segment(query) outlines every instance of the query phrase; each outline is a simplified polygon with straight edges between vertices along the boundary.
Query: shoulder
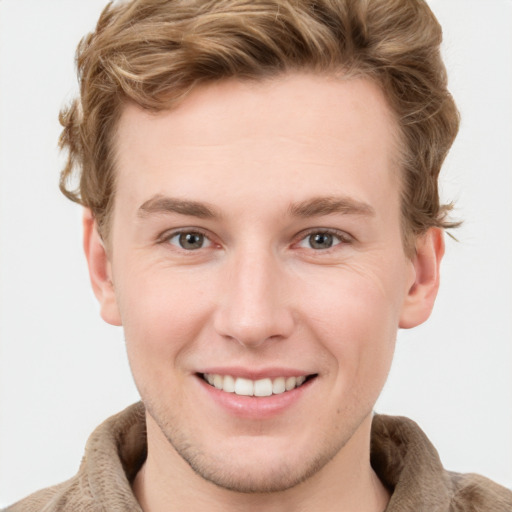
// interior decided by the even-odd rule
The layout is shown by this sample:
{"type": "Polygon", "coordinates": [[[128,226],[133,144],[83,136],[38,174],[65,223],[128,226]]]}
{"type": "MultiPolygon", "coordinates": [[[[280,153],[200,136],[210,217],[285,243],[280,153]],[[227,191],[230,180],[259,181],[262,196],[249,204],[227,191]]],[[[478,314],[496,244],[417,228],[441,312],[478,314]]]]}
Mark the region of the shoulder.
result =
{"type": "Polygon", "coordinates": [[[447,477],[451,483],[452,489],[453,512],[482,512],[486,511],[501,512],[512,512],[512,491],[480,475],[474,474],[462,474],[451,472],[447,472],[447,477]]]}
{"type": "Polygon", "coordinates": [[[391,492],[391,500],[387,512],[419,511],[438,512],[512,512],[512,491],[484,477],[474,474],[462,474],[448,471],[443,467],[437,451],[417,424],[408,418],[379,415],[375,415],[372,423],[371,458],[372,465],[381,480],[391,492]]]}
{"type": "Polygon", "coordinates": [[[146,446],[144,408],[142,404],[138,403],[113,416],[100,425],[89,437],[82,462],[76,475],[68,481],[39,491],[7,508],[2,512],[76,512],[103,512],[107,510],[125,510],[136,511],[140,509],[131,490],[131,481],[146,458],[146,446]]]}
{"type": "Polygon", "coordinates": [[[74,498],[79,494],[76,491],[78,484],[78,478],[75,477],[67,481],[45,489],[40,490],[34,493],[1,511],[4,512],[47,512],[61,510],[80,510],[84,512],[91,512],[96,509],[87,506],[87,498],[83,493],[79,493],[81,498],[78,504],[74,498]]]}

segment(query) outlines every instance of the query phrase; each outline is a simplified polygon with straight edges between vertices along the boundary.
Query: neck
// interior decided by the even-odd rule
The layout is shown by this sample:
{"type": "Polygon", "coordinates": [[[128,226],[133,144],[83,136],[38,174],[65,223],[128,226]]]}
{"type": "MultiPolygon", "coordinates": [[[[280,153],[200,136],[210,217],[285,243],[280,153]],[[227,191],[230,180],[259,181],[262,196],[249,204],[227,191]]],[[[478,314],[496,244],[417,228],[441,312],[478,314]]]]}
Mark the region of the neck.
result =
{"type": "Polygon", "coordinates": [[[334,458],[310,478],[295,487],[278,492],[266,493],[241,493],[221,488],[197,475],[175,451],[149,415],[147,419],[148,437],[148,458],[137,475],[133,485],[133,491],[144,512],[168,512],[186,510],[192,512],[207,510],[211,512],[227,512],[243,510],[248,512],[264,510],[270,512],[304,511],[339,512],[383,512],[389,500],[389,494],[371,467],[369,455],[371,415],[365,419],[351,439],[334,458]]]}

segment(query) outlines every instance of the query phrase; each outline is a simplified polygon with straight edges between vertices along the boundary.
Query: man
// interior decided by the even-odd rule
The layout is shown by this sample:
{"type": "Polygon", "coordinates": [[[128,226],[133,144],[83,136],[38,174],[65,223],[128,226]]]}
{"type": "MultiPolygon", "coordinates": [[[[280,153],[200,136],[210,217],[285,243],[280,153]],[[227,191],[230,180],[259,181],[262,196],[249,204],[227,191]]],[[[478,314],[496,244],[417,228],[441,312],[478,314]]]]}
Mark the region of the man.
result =
{"type": "Polygon", "coordinates": [[[124,327],[131,368],[143,402],[106,422],[91,436],[79,474],[68,482],[35,495],[8,510],[195,510],[206,507],[212,510],[511,510],[512,493],[481,477],[447,474],[421,431],[410,420],[373,416],[372,409],[389,371],[397,329],[414,327],[428,319],[437,291],[443,246],[442,229],[453,226],[437,196],[437,175],[459,124],[439,56],[440,30],[428,8],[421,2],[234,2],[177,2],[135,1],[107,7],[96,29],[80,46],[81,96],[62,116],[62,145],[69,150],[68,164],[62,175],[62,191],[85,206],[84,239],[92,284],[106,322],[124,327]],[[80,190],[71,191],[67,181],[76,169],[80,176],[80,190]]]}

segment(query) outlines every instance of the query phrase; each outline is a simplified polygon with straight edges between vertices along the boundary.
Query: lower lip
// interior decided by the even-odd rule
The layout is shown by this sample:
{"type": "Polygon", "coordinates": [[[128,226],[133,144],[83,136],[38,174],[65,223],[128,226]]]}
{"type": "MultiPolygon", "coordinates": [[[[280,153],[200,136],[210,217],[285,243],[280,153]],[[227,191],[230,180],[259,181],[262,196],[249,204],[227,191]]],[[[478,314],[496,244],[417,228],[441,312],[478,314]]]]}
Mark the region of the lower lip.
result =
{"type": "Polygon", "coordinates": [[[251,419],[265,419],[274,417],[280,414],[298,402],[313,384],[316,380],[316,377],[307,381],[299,387],[283,393],[265,397],[243,396],[233,393],[225,392],[214,387],[204,381],[201,377],[196,376],[202,388],[215,403],[232,415],[236,417],[251,419]]]}

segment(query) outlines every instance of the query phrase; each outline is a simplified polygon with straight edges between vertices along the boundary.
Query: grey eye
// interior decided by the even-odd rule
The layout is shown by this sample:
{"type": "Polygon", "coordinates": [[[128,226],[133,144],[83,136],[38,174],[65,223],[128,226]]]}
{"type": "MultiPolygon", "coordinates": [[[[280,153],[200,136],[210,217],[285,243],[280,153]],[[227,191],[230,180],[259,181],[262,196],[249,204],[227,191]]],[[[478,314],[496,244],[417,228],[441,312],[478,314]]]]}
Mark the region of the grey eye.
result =
{"type": "Polygon", "coordinates": [[[329,233],[316,233],[309,235],[308,240],[310,247],[317,250],[328,249],[332,247],[334,242],[334,236],[329,233]]]}
{"type": "Polygon", "coordinates": [[[318,251],[327,250],[341,244],[350,244],[350,238],[342,233],[331,232],[327,231],[317,231],[315,232],[311,232],[307,235],[299,242],[298,246],[305,249],[312,249],[318,251]]]}
{"type": "Polygon", "coordinates": [[[210,242],[206,236],[199,232],[189,231],[191,232],[184,232],[178,233],[171,237],[169,241],[172,245],[176,245],[185,250],[190,251],[201,249],[209,246],[211,242],[210,242]]]}

